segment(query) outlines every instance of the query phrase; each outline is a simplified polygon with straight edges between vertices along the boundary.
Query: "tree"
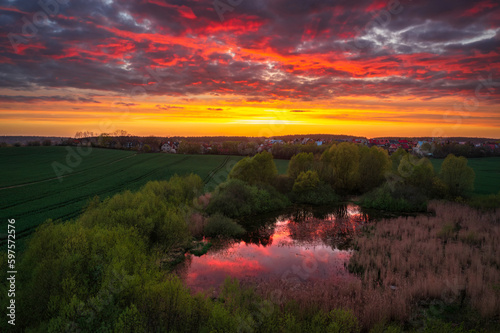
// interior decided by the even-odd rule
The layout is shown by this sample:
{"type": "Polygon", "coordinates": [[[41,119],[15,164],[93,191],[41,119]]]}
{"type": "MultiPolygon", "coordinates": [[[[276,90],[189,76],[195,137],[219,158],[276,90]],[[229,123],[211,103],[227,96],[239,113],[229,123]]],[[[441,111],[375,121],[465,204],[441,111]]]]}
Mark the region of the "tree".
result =
{"type": "Polygon", "coordinates": [[[375,146],[370,148],[364,147],[360,147],[359,177],[360,181],[360,188],[364,193],[382,184],[385,178],[385,173],[391,169],[391,161],[386,150],[375,146]]]}
{"type": "Polygon", "coordinates": [[[297,177],[293,186],[293,191],[296,192],[301,192],[314,189],[319,185],[320,181],[319,177],[316,171],[308,170],[310,171],[301,172],[297,177]]]}
{"type": "Polygon", "coordinates": [[[446,187],[448,194],[455,197],[457,196],[461,196],[474,189],[475,172],[471,167],[467,166],[468,160],[464,157],[457,157],[450,153],[443,162],[440,172],[440,176],[446,187]]]}
{"type": "Polygon", "coordinates": [[[427,158],[423,158],[419,159],[412,155],[407,154],[401,159],[400,164],[398,168],[398,174],[404,178],[405,183],[416,187],[423,190],[425,193],[429,194],[433,188],[434,176],[435,178],[434,168],[431,162],[427,158]]]}
{"type": "Polygon", "coordinates": [[[345,142],[338,145],[332,146],[329,150],[329,156],[331,168],[331,172],[333,173],[333,187],[337,193],[345,193],[352,192],[358,186],[359,178],[359,148],[354,144],[345,142]]]}
{"type": "Polygon", "coordinates": [[[312,169],[314,161],[314,155],[311,153],[300,153],[295,155],[291,158],[287,172],[290,177],[294,179],[301,173],[312,169]]]}
{"type": "Polygon", "coordinates": [[[239,179],[250,184],[255,184],[260,183],[271,184],[277,176],[278,172],[271,153],[267,152],[262,152],[251,158],[247,157],[239,161],[230,172],[228,176],[229,179],[239,179]]]}
{"type": "Polygon", "coordinates": [[[408,154],[404,149],[400,148],[398,148],[391,156],[392,165],[393,167],[393,171],[397,171],[400,164],[402,158],[408,154]]]}

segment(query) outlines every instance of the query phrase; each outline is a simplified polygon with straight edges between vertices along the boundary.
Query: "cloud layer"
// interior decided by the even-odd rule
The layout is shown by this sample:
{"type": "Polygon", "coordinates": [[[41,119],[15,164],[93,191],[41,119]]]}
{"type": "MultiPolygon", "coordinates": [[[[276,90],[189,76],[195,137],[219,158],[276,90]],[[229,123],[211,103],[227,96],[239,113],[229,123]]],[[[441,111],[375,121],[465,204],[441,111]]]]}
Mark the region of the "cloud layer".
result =
{"type": "MultiPolygon", "coordinates": [[[[381,100],[398,98],[413,99],[422,103],[442,98],[454,98],[458,96],[477,96],[476,91],[485,80],[491,84],[479,88],[483,103],[499,106],[500,100],[500,23],[500,2],[492,0],[471,1],[467,0],[389,0],[348,0],[234,0],[229,2],[208,0],[152,0],[134,1],[112,0],[44,0],[38,1],[0,0],[0,98],[2,102],[20,103],[49,102],[99,103],[101,96],[163,96],[179,98],[212,98],[209,107],[220,112],[214,101],[237,97],[249,103],[265,103],[271,101],[293,101],[314,103],[344,98],[381,100]],[[65,95],[47,93],[55,89],[65,89],[65,95]]],[[[177,106],[156,103],[155,110],[171,110],[177,106]]],[[[305,110],[294,109],[293,112],[306,114],[305,110]]]]}

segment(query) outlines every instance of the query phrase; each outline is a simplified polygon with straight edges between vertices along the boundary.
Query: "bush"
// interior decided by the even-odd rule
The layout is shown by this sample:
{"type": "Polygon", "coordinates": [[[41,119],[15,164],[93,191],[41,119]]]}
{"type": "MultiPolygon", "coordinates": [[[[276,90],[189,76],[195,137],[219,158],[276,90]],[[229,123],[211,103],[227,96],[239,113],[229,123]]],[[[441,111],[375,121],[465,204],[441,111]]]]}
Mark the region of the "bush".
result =
{"type": "Polygon", "coordinates": [[[198,175],[190,175],[183,177],[174,176],[168,181],[158,181],[150,182],[137,192],[133,193],[128,191],[118,194],[101,202],[93,200],[79,219],[82,224],[89,227],[98,226],[109,228],[120,225],[137,229],[142,236],[149,241],[150,246],[154,244],[166,248],[184,246],[189,243],[192,237],[186,221],[190,211],[189,205],[204,185],[198,175]]]}
{"type": "Polygon", "coordinates": [[[330,185],[320,181],[317,171],[310,171],[301,172],[297,177],[293,186],[293,191],[291,194],[292,201],[296,203],[319,205],[328,204],[338,202],[340,198],[336,194],[330,185]]]}
{"type": "Polygon", "coordinates": [[[275,179],[273,183],[273,185],[280,193],[287,194],[291,192],[294,184],[294,179],[287,175],[278,175],[275,179]]]}
{"type": "Polygon", "coordinates": [[[320,182],[319,176],[318,175],[316,171],[312,171],[311,170],[304,172],[304,171],[299,173],[294,183],[293,188],[293,192],[299,193],[301,192],[308,191],[316,189],[320,182]]]}
{"type": "Polygon", "coordinates": [[[392,189],[387,183],[373,190],[364,195],[361,200],[361,205],[366,208],[370,208],[396,212],[422,212],[427,210],[427,198],[416,188],[409,185],[399,184],[395,184],[392,189]]]}
{"type": "Polygon", "coordinates": [[[491,210],[495,209],[500,208],[500,191],[499,193],[495,195],[496,194],[478,196],[471,198],[468,202],[468,204],[472,207],[483,210],[491,210]]]}
{"type": "Polygon", "coordinates": [[[329,184],[320,183],[316,188],[299,192],[292,193],[291,198],[293,202],[302,204],[321,205],[336,203],[340,201],[340,198],[335,192],[329,184]]]}
{"type": "Polygon", "coordinates": [[[250,215],[263,212],[268,212],[286,207],[289,203],[288,199],[274,188],[270,186],[261,185],[257,186],[253,186],[237,179],[231,179],[219,185],[216,189],[207,208],[207,213],[212,214],[219,212],[226,216],[234,218],[250,215]]]}
{"type": "Polygon", "coordinates": [[[219,213],[216,213],[208,218],[207,222],[204,228],[204,232],[205,236],[212,237],[222,236],[223,237],[237,237],[242,235],[245,233],[245,229],[242,227],[232,219],[225,216],[219,213]]]}

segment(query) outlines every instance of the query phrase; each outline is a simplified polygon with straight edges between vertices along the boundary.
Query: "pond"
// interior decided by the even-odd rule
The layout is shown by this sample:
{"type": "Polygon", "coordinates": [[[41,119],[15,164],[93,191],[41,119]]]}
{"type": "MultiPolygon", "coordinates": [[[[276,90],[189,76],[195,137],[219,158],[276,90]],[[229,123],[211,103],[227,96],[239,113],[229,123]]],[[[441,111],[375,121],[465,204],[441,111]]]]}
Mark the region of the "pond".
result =
{"type": "Polygon", "coordinates": [[[241,222],[249,232],[241,239],[229,241],[211,240],[213,245],[206,255],[199,257],[186,253],[186,260],[177,266],[175,271],[193,291],[201,291],[219,287],[228,275],[241,281],[249,280],[256,282],[272,278],[288,279],[294,278],[303,282],[336,278],[351,278],[345,267],[352,253],[351,242],[361,225],[369,221],[369,216],[361,211],[358,205],[349,204],[327,209],[305,207],[295,208],[278,215],[247,219],[241,222]]]}

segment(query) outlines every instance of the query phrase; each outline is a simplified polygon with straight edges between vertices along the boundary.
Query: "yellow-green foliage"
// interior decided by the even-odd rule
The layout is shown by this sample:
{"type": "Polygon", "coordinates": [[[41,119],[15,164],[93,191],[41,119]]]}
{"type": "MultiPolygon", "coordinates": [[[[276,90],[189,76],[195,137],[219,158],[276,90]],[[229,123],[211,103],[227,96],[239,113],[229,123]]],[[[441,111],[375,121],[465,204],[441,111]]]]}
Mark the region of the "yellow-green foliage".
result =
{"type": "Polygon", "coordinates": [[[151,244],[155,243],[162,247],[167,248],[178,245],[183,245],[190,240],[190,234],[185,219],[188,212],[188,206],[201,191],[203,184],[199,176],[195,175],[184,177],[173,176],[169,181],[154,181],[147,184],[139,191],[134,193],[127,191],[107,199],[100,203],[94,200],[79,219],[79,223],[87,227],[99,226],[110,228],[119,225],[135,228],[141,236],[151,244]]]}
{"type": "Polygon", "coordinates": [[[440,173],[441,178],[445,184],[449,195],[455,197],[464,195],[471,191],[473,191],[474,187],[475,172],[471,167],[467,166],[467,160],[464,156],[457,157],[451,154],[442,162],[440,173]]]}
{"type": "Polygon", "coordinates": [[[296,192],[301,192],[309,190],[313,190],[319,185],[320,181],[319,177],[316,171],[312,171],[310,170],[306,172],[301,172],[297,177],[293,186],[293,191],[296,192]]]}
{"type": "Polygon", "coordinates": [[[293,156],[290,161],[287,173],[291,178],[295,179],[301,173],[313,169],[314,157],[312,153],[300,153],[293,156]]]}
{"type": "Polygon", "coordinates": [[[239,161],[230,172],[228,176],[229,179],[238,179],[253,185],[258,183],[271,184],[277,176],[278,172],[271,153],[264,151],[264,152],[257,154],[251,158],[247,157],[239,161]]]}

